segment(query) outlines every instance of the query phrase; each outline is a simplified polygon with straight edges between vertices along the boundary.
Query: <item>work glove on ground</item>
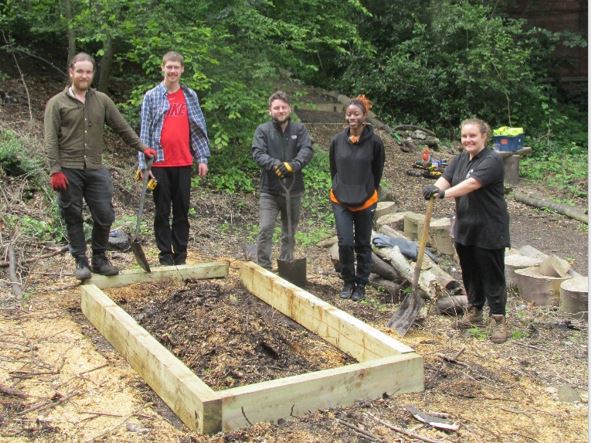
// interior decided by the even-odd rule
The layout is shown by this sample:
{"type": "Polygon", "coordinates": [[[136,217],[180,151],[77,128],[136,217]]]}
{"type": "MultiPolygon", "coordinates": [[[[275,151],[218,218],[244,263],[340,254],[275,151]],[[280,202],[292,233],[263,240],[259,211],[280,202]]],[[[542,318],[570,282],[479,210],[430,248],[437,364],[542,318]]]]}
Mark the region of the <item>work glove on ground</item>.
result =
{"type": "Polygon", "coordinates": [[[69,182],[67,178],[63,172],[56,172],[50,175],[50,184],[53,190],[57,191],[61,191],[66,190],[69,184],[69,182]]]}
{"type": "Polygon", "coordinates": [[[157,151],[154,149],[150,148],[146,148],[143,152],[146,157],[156,159],[157,155],[157,151]]]}
{"type": "Polygon", "coordinates": [[[445,191],[440,189],[434,185],[430,184],[432,185],[426,185],[423,189],[423,195],[425,199],[425,200],[429,200],[432,196],[435,196],[441,199],[443,199],[445,195],[445,191]]]}

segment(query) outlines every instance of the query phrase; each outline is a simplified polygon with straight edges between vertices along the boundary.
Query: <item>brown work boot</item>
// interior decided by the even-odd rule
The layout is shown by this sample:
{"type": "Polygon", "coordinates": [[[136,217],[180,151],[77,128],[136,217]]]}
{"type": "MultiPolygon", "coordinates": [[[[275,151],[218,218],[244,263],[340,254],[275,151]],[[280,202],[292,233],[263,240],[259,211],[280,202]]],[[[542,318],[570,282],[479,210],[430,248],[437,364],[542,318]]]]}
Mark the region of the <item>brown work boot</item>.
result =
{"type": "Polygon", "coordinates": [[[490,323],[491,333],[490,338],[492,342],[497,344],[504,343],[508,337],[508,333],[506,325],[506,320],[504,315],[496,314],[491,314],[490,319],[490,323]]]}
{"type": "Polygon", "coordinates": [[[464,315],[457,323],[456,327],[461,330],[479,326],[483,324],[483,310],[471,305],[469,305],[467,310],[464,315]]]}

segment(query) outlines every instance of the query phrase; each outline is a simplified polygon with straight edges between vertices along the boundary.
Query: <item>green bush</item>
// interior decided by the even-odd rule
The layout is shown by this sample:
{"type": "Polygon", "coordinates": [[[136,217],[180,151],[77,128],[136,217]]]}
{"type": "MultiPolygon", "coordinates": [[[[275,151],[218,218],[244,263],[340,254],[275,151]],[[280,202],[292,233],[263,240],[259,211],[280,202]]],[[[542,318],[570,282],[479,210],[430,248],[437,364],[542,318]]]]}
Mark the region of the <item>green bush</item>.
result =
{"type": "Polygon", "coordinates": [[[25,148],[25,141],[15,132],[11,130],[2,130],[0,133],[0,167],[6,175],[15,177],[25,175],[35,176],[43,167],[43,160],[33,156],[29,149],[25,148]]]}

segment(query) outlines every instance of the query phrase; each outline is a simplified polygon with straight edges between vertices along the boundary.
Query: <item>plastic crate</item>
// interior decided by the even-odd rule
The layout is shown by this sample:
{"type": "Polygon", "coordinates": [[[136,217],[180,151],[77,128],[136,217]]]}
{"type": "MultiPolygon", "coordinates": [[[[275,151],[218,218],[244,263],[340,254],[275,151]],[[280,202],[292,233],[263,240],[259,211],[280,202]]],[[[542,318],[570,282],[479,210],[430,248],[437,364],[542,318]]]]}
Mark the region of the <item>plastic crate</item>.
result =
{"type": "Polygon", "coordinates": [[[520,150],[523,146],[524,133],[516,136],[493,136],[494,149],[498,151],[505,151],[514,152],[520,150]]]}

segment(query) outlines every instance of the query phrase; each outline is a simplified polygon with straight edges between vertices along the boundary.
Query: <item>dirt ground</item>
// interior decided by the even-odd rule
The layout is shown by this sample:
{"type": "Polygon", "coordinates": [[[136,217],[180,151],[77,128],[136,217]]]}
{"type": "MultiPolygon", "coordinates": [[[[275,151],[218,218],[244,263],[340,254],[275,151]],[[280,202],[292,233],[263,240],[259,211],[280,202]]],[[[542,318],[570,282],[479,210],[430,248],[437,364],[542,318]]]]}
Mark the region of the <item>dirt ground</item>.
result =
{"type": "MultiPolygon", "coordinates": [[[[587,324],[551,307],[533,307],[512,291],[508,298],[508,314],[512,338],[502,345],[493,345],[487,338],[486,329],[460,332],[453,328],[453,318],[436,315],[433,309],[402,340],[425,358],[425,392],[360,402],[350,407],[313,411],[302,417],[276,423],[259,423],[249,428],[205,437],[188,430],[80,312],[78,283],[73,279],[71,258],[61,254],[39,260],[25,268],[27,279],[26,296],[21,302],[13,299],[6,275],[2,277],[0,299],[0,441],[43,441],[298,442],[440,441],[445,442],[585,442],[588,434],[588,335],[587,324]],[[460,425],[458,432],[442,432],[418,421],[407,411],[406,406],[443,414],[460,425]]],[[[349,359],[256,300],[237,285],[237,266],[251,237],[251,227],[257,223],[256,195],[221,196],[199,187],[191,199],[197,215],[192,221],[189,264],[221,260],[230,263],[229,279],[165,285],[135,285],[109,293],[164,343],[176,349],[208,383],[221,387],[252,383],[255,375],[263,379],[349,363],[349,359]],[[307,360],[322,352],[321,362],[307,360]],[[196,318],[188,332],[189,316],[196,318]],[[268,319],[271,314],[274,320],[270,329],[268,319]]],[[[587,275],[587,227],[579,222],[517,203],[508,196],[513,246],[529,245],[571,261],[576,270],[587,275]]],[[[298,252],[308,258],[308,291],[397,339],[396,334],[384,326],[397,306],[388,304],[375,288],[369,288],[367,300],[357,303],[337,298],[340,283],[325,249],[312,246],[298,252]]],[[[419,189],[429,180],[404,174],[417,155],[403,152],[387,134],[381,133],[387,148],[385,177],[400,210],[424,211],[419,189]]],[[[317,123],[308,125],[319,147],[326,146],[339,125],[317,123]]],[[[138,197],[122,192],[115,204],[118,220],[133,213],[138,197]]],[[[125,181],[130,168],[117,155],[108,158],[115,180],[125,181]]],[[[0,119],[16,127],[22,123],[14,105],[5,103],[0,106],[0,119]]],[[[112,252],[113,262],[123,269],[137,268],[131,253],[112,252]]],[[[151,239],[144,246],[150,262],[157,263],[157,253],[151,239]]],[[[452,203],[438,202],[436,216],[452,214],[452,203]]],[[[152,207],[148,201],[146,219],[150,219],[152,207]]],[[[38,90],[53,93],[54,86],[38,90]]],[[[42,104],[47,97],[35,97],[42,104]]]]}

